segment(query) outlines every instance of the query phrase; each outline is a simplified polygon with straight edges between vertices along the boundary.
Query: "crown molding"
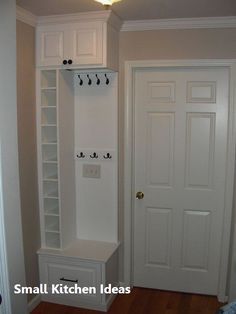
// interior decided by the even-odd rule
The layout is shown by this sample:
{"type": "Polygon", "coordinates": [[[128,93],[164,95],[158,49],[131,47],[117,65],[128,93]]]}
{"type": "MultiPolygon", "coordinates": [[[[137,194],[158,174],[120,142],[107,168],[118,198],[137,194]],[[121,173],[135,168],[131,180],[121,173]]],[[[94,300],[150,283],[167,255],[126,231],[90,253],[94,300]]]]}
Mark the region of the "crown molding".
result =
{"type": "Polygon", "coordinates": [[[28,11],[18,6],[16,6],[16,19],[32,26],[35,27],[37,23],[37,17],[35,15],[28,11]]]}
{"type": "Polygon", "coordinates": [[[173,29],[187,29],[210,28],[236,28],[236,16],[231,16],[227,17],[223,17],[191,18],[165,19],[143,20],[125,21],[121,27],[121,31],[145,31],[150,30],[173,29]]]}
{"type": "Polygon", "coordinates": [[[87,20],[103,20],[114,26],[118,31],[121,27],[121,31],[145,31],[150,30],[173,29],[190,29],[213,28],[236,28],[236,16],[222,17],[187,18],[167,19],[137,20],[131,20],[122,22],[120,18],[111,10],[99,11],[86,12],[73,14],[55,15],[47,16],[37,16],[26,10],[16,5],[16,18],[21,21],[34,27],[38,25],[75,22],[80,21],[87,20]]]}
{"type": "Polygon", "coordinates": [[[113,11],[109,10],[97,11],[86,12],[71,14],[57,15],[43,16],[39,16],[37,19],[37,25],[57,24],[58,23],[69,23],[83,21],[83,20],[87,21],[91,20],[92,21],[100,20],[106,22],[107,22],[112,25],[117,29],[119,30],[121,26],[122,23],[120,19],[113,11]]]}
{"type": "Polygon", "coordinates": [[[90,20],[103,20],[107,21],[109,18],[111,13],[110,9],[105,11],[94,11],[90,12],[74,13],[70,14],[54,15],[42,16],[38,16],[37,21],[37,25],[41,25],[61,23],[67,23],[85,20],[87,21],[90,20]]]}

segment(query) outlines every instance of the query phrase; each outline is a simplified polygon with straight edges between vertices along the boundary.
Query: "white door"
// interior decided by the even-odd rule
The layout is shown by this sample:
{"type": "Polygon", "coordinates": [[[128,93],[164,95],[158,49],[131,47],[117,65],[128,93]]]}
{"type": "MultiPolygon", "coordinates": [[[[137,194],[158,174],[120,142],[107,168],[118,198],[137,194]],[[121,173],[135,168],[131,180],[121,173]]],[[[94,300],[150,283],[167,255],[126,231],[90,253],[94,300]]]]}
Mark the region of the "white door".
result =
{"type": "Polygon", "coordinates": [[[151,288],[217,295],[218,287],[224,205],[228,114],[228,85],[229,75],[227,69],[188,68],[174,69],[141,69],[136,71],[134,87],[135,107],[135,193],[139,191],[144,192],[144,199],[135,199],[134,220],[134,285],[151,288]]]}

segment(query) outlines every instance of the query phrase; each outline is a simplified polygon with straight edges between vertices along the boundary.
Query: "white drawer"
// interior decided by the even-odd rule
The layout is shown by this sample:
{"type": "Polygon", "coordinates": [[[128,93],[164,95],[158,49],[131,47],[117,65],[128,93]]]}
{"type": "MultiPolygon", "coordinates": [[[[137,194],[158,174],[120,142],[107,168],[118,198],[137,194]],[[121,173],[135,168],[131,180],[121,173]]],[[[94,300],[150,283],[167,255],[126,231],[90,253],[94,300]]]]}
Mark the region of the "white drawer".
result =
{"type": "Polygon", "coordinates": [[[101,285],[106,286],[110,285],[114,286],[118,286],[118,246],[111,245],[110,249],[108,244],[101,244],[89,241],[79,241],[76,246],[69,250],[65,251],[40,249],[39,254],[40,283],[47,285],[49,293],[42,293],[41,296],[42,300],[55,303],[84,308],[102,311],[107,311],[112,302],[116,296],[116,294],[106,294],[101,292],[101,285]],[[49,287],[53,285],[59,285],[59,289],[62,286],[62,292],[66,291],[63,288],[69,289],[71,288],[73,293],[76,285],[81,289],[87,288],[87,291],[78,291],[81,293],[75,294],[58,294],[49,287]],[[95,288],[95,293],[87,293],[90,288],[95,288]],[[97,259],[92,258],[92,256],[96,255],[97,259]]]}
{"type": "Polygon", "coordinates": [[[101,282],[101,266],[100,264],[84,261],[72,261],[64,263],[64,261],[59,258],[41,258],[41,274],[44,279],[43,282],[47,284],[49,289],[54,285],[54,293],[50,293],[50,299],[55,298],[56,299],[60,298],[64,300],[79,301],[79,300],[83,301],[94,302],[94,303],[101,302],[100,286],[101,282]],[[68,294],[64,293],[63,286],[74,287],[75,285],[84,290],[76,294],[68,294]],[[58,289],[62,289],[62,293],[57,294],[58,289]],[[92,289],[90,291],[86,291],[82,288],[92,289]],[[57,285],[60,284],[60,285],[57,289],[57,285]]]}

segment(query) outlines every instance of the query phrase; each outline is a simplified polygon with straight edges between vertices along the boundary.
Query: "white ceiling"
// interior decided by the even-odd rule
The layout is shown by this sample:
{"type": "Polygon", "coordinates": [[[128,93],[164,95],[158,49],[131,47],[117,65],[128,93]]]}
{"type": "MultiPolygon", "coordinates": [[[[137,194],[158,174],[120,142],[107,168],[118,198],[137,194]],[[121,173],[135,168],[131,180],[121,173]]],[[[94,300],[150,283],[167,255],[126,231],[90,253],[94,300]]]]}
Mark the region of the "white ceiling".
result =
{"type": "MultiPolygon", "coordinates": [[[[120,16],[122,20],[133,20],[173,18],[209,17],[230,16],[236,16],[236,0],[124,0],[115,4],[114,4],[112,8],[114,12],[120,16]]],[[[104,9],[102,5],[92,0],[16,0],[16,4],[36,15],[49,15],[73,13],[102,10],[104,9]]]]}

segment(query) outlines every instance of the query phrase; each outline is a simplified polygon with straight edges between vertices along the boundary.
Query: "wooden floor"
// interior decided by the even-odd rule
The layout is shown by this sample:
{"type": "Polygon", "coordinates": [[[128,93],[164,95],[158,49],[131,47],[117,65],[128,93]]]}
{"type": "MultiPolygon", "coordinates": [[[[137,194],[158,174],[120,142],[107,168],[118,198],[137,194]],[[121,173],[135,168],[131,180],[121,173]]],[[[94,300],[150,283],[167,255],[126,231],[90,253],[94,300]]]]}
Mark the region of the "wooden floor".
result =
{"type": "MultiPolygon", "coordinates": [[[[149,289],[139,288],[134,288],[130,295],[119,295],[115,300],[107,313],[112,314],[216,314],[217,310],[223,305],[218,302],[216,297],[170,292],[149,289]]],[[[95,314],[102,313],[104,312],[88,310],[42,302],[31,314],[95,314]]]]}

